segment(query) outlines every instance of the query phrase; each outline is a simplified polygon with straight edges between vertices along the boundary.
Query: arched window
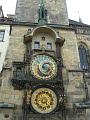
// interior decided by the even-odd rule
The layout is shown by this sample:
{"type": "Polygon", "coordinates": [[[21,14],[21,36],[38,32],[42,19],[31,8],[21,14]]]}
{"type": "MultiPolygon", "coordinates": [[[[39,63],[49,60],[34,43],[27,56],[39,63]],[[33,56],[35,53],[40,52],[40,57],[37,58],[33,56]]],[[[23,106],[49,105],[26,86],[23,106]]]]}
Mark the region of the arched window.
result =
{"type": "Polygon", "coordinates": [[[88,59],[87,50],[85,46],[86,45],[81,44],[81,46],[80,44],[78,49],[79,51],[80,61],[80,65],[82,69],[87,70],[88,70],[89,66],[88,63],[88,59]]]}

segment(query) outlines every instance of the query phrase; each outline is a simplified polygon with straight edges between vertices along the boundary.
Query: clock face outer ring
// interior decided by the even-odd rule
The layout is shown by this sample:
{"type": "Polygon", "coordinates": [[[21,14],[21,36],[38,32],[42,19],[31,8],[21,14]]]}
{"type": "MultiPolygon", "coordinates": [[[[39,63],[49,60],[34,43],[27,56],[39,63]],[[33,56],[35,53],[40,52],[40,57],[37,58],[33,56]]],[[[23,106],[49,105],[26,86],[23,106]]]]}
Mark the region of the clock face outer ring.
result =
{"type": "Polygon", "coordinates": [[[48,113],[47,114],[52,112],[57,108],[58,104],[58,96],[55,91],[50,88],[42,87],[43,88],[38,88],[32,93],[31,100],[31,105],[35,112],[44,114],[48,113]]]}
{"type": "Polygon", "coordinates": [[[50,80],[54,78],[56,76],[57,72],[57,64],[54,58],[48,55],[43,54],[39,54],[34,56],[33,55],[30,65],[30,70],[32,75],[36,78],[40,80],[50,80]]]}

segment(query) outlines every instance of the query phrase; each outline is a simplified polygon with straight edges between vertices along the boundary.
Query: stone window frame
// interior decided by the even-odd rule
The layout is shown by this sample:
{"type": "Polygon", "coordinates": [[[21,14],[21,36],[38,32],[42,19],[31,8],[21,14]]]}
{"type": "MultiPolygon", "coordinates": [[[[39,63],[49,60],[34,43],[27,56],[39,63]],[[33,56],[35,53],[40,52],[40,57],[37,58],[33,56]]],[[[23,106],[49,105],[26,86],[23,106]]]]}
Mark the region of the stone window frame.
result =
{"type": "Polygon", "coordinates": [[[5,30],[0,30],[0,42],[3,42],[4,40],[5,30]]]}
{"type": "Polygon", "coordinates": [[[81,69],[89,71],[87,70],[89,70],[89,66],[88,59],[89,61],[88,54],[88,49],[89,51],[88,47],[85,43],[81,42],[80,41],[78,48],[79,55],[80,61],[80,65],[81,69]]]}

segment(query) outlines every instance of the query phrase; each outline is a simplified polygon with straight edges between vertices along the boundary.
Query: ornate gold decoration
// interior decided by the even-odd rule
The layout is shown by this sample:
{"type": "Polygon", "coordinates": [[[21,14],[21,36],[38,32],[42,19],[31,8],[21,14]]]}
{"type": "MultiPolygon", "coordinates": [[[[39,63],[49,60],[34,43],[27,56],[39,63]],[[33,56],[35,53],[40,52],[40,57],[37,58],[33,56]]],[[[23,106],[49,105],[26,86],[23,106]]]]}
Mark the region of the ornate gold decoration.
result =
{"type": "Polygon", "coordinates": [[[30,66],[31,72],[31,74],[35,76],[33,77],[37,77],[35,78],[43,80],[48,80],[54,78],[56,76],[57,70],[57,65],[55,61],[52,57],[42,54],[40,55],[34,56],[31,61],[31,66],[30,64],[31,68],[30,66]]]}
{"type": "Polygon", "coordinates": [[[36,89],[33,93],[31,99],[31,104],[34,109],[35,110],[40,113],[49,113],[53,111],[53,109],[54,111],[57,105],[57,97],[54,91],[48,88],[38,88],[40,89],[36,89]]]}

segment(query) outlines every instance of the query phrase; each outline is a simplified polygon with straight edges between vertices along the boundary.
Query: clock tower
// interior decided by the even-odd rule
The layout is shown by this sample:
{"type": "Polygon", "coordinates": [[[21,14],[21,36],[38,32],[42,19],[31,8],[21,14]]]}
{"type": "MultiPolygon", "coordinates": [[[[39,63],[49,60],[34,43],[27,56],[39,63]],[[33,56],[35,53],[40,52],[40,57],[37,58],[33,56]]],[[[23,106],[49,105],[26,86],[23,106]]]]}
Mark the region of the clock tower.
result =
{"type": "MultiPolygon", "coordinates": [[[[27,94],[29,94],[26,98],[26,102],[22,104],[24,105],[28,103],[27,99],[31,100],[29,102],[31,109],[31,111],[34,111],[35,113],[44,114],[56,113],[56,111],[62,112],[64,108],[64,90],[62,74],[62,69],[63,65],[62,62],[61,49],[63,45],[65,40],[60,36],[58,34],[55,30],[50,27],[46,26],[47,25],[43,25],[41,26],[34,28],[36,29],[31,30],[31,32],[26,34],[24,37],[24,42],[26,46],[25,60],[25,64],[26,78],[27,79],[26,83],[22,84],[21,86],[27,89],[27,94]],[[31,86],[31,89],[28,87],[26,85],[31,86]],[[31,92],[29,93],[30,89],[31,91],[32,89],[32,94],[31,92]],[[60,111],[59,109],[60,107],[60,111]]],[[[45,23],[44,18],[44,16],[42,16],[41,19],[39,17],[39,25],[45,23]]],[[[44,12],[44,10],[42,11],[40,7],[40,14],[43,12],[44,12]]],[[[14,81],[13,83],[15,84],[14,81]]],[[[19,83],[18,84],[19,86],[19,83]]],[[[62,113],[61,114],[62,116],[62,113]]]]}
{"type": "MultiPolygon", "coordinates": [[[[67,11],[66,0],[44,0],[45,8],[46,8],[48,12],[47,15],[47,19],[48,23],[53,24],[57,24],[68,25],[68,18],[67,11]]],[[[17,0],[16,11],[16,17],[18,21],[24,22],[28,22],[37,23],[38,21],[38,17],[37,15],[39,14],[36,14],[40,11],[38,11],[40,4],[40,0],[17,0]]]]}

